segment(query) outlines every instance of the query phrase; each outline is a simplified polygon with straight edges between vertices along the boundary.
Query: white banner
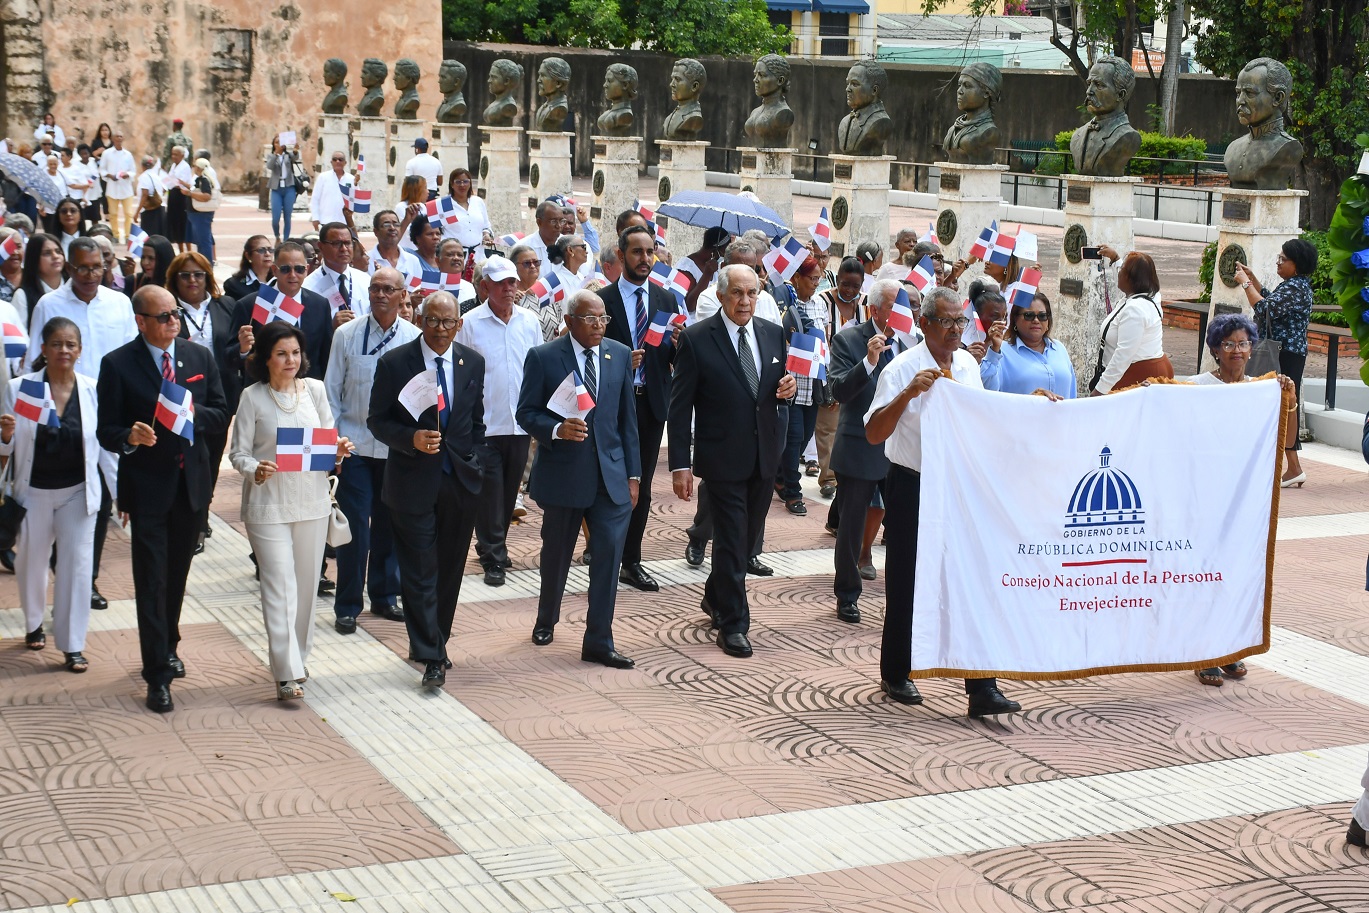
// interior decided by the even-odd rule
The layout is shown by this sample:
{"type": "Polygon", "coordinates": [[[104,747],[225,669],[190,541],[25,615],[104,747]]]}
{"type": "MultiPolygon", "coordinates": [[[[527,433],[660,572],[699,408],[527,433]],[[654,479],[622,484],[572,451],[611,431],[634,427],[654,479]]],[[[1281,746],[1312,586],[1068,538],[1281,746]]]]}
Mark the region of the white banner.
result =
{"type": "Polygon", "coordinates": [[[1155,385],[1108,396],[1053,403],[1042,397],[985,392],[946,382],[933,385],[922,415],[923,460],[912,650],[913,677],[950,676],[1061,679],[1108,673],[1209,667],[1268,650],[1269,606],[1276,509],[1281,393],[1276,381],[1217,386],[1155,385]]]}

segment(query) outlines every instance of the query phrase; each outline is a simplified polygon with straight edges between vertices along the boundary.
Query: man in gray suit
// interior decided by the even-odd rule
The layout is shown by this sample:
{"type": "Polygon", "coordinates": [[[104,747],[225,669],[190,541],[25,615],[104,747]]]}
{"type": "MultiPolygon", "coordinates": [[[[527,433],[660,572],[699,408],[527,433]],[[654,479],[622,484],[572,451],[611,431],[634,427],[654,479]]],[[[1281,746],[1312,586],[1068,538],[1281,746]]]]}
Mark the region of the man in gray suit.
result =
{"type": "Polygon", "coordinates": [[[616,600],[617,578],[632,510],[638,502],[641,470],[635,397],[632,381],[632,349],[604,336],[609,322],[602,299],[594,292],[580,291],[572,297],[565,316],[569,334],[528,351],[515,418],[539,443],[530,481],[530,495],[543,510],[540,597],[532,641],[539,646],[551,643],[581,522],[587,518],[591,542],[589,606],[581,659],[615,668],[632,668],[635,662],[615,650],[611,629],[616,600]],[[549,399],[572,372],[577,372],[595,405],[583,418],[564,417],[548,408],[549,399]]]}

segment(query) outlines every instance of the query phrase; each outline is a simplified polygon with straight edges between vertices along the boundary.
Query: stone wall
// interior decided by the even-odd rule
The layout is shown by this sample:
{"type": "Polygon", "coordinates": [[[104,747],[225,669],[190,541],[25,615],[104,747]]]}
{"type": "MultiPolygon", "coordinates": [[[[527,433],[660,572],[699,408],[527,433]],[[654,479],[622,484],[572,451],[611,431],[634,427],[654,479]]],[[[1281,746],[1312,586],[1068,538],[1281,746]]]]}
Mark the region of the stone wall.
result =
{"type": "MultiPolygon", "coordinates": [[[[43,111],[50,106],[67,135],[89,140],[102,120],[120,125],[133,152],[159,151],[173,117],[181,117],[195,146],[210,148],[218,172],[231,189],[255,188],[262,148],[276,131],[296,129],[307,165],[312,166],[320,101],[325,93],[321,63],[334,55],[348,62],[352,105],[361,97],[359,67],[366,56],[380,56],[391,68],[398,57],[413,57],[422,67],[422,117],[431,117],[439,100],[436,71],[441,55],[440,0],[392,0],[380,5],[304,3],[298,0],[264,4],[241,0],[101,0],[97,3],[74,3],[69,0],[0,0],[5,90],[0,110],[0,133],[27,142],[43,111]]],[[[387,107],[398,98],[398,90],[387,87],[387,107]]]]}

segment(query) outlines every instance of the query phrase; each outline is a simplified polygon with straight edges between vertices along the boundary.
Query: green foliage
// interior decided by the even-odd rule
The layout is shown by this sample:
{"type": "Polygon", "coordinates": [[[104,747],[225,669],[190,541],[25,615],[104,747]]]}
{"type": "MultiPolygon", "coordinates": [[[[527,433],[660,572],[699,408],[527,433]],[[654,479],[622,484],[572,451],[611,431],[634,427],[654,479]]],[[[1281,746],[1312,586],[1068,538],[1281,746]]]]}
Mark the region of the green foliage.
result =
{"type": "MultiPolygon", "coordinates": [[[[1182,174],[1191,172],[1193,160],[1203,160],[1206,153],[1206,141],[1189,136],[1172,137],[1159,133],[1143,131],[1141,146],[1129,169],[1129,175],[1158,175],[1161,170],[1161,163],[1142,160],[1148,158],[1175,160],[1173,164],[1162,165],[1165,174],[1182,174]]],[[[1065,172],[1072,166],[1067,155],[1043,156],[1034,173],[1057,175],[1065,172]]],[[[1074,131],[1068,130],[1056,134],[1054,148],[1066,153],[1074,131]]]]}
{"type": "Polygon", "coordinates": [[[741,56],[786,52],[791,42],[788,28],[771,26],[764,0],[643,0],[625,3],[617,0],[442,0],[444,38],[453,40],[492,41],[574,47],[613,48],[638,48],[678,56],[726,55],[741,56]]]}
{"type": "MultiPolygon", "coordinates": [[[[1357,267],[1352,259],[1354,255],[1369,248],[1369,234],[1365,230],[1369,214],[1369,178],[1356,174],[1347,179],[1341,187],[1340,201],[1325,235],[1330,265],[1332,300],[1339,305],[1347,327],[1352,331],[1360,346],[1360,355],[1365,361],[1360,370],[1361,378],[1369,384],[1369,325],[1366,321],[1366,288],[1369,284],[1369,269],[1357,267]]],[[[1369,148],[1369,136],[1359,136],[1358,146],[1369,148]]]]}

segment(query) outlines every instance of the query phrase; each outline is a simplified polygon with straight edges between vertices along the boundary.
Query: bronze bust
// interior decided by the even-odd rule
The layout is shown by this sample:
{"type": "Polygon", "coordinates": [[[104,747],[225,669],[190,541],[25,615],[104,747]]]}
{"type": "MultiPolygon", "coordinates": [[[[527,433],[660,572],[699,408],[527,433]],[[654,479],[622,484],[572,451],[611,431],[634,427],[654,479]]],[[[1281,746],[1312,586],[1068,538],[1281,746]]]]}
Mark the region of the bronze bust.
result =
{"type": "Polygon", "coordinates": [[[322,110],[324,114],[338,115],[345,114],[348,100],[348,87],[345,81],[348,71],[347,64],[341,58],[330,58],[324,62],[323,71],[324,83],[331,88],[322,101],[322,110]]]}
{"type": "Polygon", "coordinates": [[[394,108],[394,118],[409,120],[416,119],[419,106],[419,98],[416,85],[422,76],[417,61],[407,58],[402,58],[396,62],[394,69],[394,84],[401,94],[394,108]]]}
{"type": "Polygon", "coordinates": [[[379,117],[384,100],[384,82],[388,74],[388,68],[384,61],[377,58],[366,58],[363,63],[361,73],[361,82],[366,91],[357,106],[358,115],[365,117],[379,117]]]}
{"type": "Polygon", "coordinates": [[[966,66],[958,77],[956,98],[958,111],[962,112],[948,130],[943,141],[947,161],[960,164],[981,165],[993,164],[995,149],[1002,144],[1000,131],[993,120],[993,109],[1002,95],[1002,74],[998,67],[981,62],[966,66]]]}
{"type": "Polygon", "coordinates": [[[571,78],[571,69],[567,61],[559,57],[549,57],[542,61],[538,69],[537,88],[539,96],[543,99],[533,116],[534,129],[545,132],[559,132],[563,130],[568,112],[568,103],[567,92],[571,78]]]}
{"type": "Polygon", "coordinates": [[[1086,105],[1093,117],[1088,123],[1074,131],[1070,143],[1076,174],[1118,178],[1125,175],[1130,161],[1140,148],[1141,136],[1129,123],[1126,107],[1135,85],[1135,73],[1126,61],[1114,56],[1104,56],[1097,61],[1089,71],[1086,105]]]}
{"type": "Polygon", "coordinates": [[[438,123],[456,124],[464,122],[467,114],[467,105],[462,90],[467,77],[467,70],[461,62],[453,59],[442,60],[439,71],[439,89],[443,94],[443,98],[436,111],[436,119],[438,123]]]}
{"type": "Polygon", "coordinates": [[[884,155],[886,142],[892,131],[892,121],[882,101],[882,97],[888,86],[888,76],[883,67],[873,61],[861,61],[850,67],[846,80],[846,99],[850,112],[840,122],[838,130],[838,148],[841,153],[851,155],[884,155]]]}
{"type": "Polygon", "coordinates": [[[699,99],[707,78],[706,70],[701,62],[692,58],[677,60],[673,68],[670,81],[671,96],[677,105],[666,117],[662,126],[662,132],[665,139],[680,141],[695,141],[703,127],[702,111],[699,99]]]}
{"type": "Polygon", "coordinates": [[[1238,75],[1236,85],[1238,120],[1249,132],[1231,143],[1223,156],[1231,186],[1237,188],[1263,190],[1286,190],[1303,155],[1301,143],[1283,130],[1291,91],[1291,74],[1284,64],[1271,58],[1262,57],[1249,61],[1238,75]]]}
{"type": "Polygon", "coordinates": [[[517,94],[520,88],[523,75],[523,67],[512,60],[498,58],[491,66],[487,84],[492,100],[485,110],[483,116],[483,123],[488,126],[503,127],[513,126],[518,114],[517,94]]]}
{"type": "Polygon", "coordinates": [[[634,119],[631,104],[638,91],[638,74],[632,66],[615,62],[607,68],[603,90],[603,100],[609,106],[596,120],[596,135],[615,137],[630,137],[634,119]]]}
{"type": "Polygon", "coordinates": [[[794,113],[787,103],[786,96],[790,83],[791,72],[789,63],[781,56],[769,53],[756,61],[753,81],[756,95],[761,98],[761,104],[752,110],[744,125],[744,132],[750,145],[760,148],[787,148],[790,129],[795,121],[794,113]]]}

